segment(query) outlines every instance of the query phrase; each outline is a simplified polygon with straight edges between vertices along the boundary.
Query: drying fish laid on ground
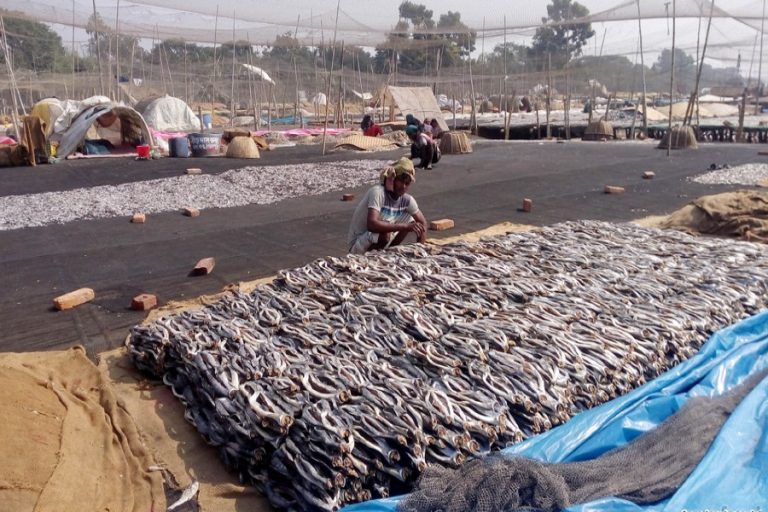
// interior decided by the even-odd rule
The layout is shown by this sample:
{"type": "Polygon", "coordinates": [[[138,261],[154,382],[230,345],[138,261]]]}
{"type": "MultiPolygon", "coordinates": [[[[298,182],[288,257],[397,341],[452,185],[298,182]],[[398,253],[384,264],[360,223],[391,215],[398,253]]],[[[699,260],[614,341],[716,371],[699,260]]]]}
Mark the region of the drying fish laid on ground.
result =
{"type": "Polygon", "coordinates": [[[697,176],[688,178],[691,181],[704,184],[741,185],[754,186],[760,184],[768,180],[768,164],[760,163],[751,163],[736,166],[712,164],[711,171],[697,176]]]}
{"type": "Polygon", "coordinates": [[[578,412],[621,395],[694,354],[711,333],[765,307],[768,288],[768,248],[754,244],[701,238],[633,226],[584,221],[560,224],[536,231],[443,246],[409,245],[363,256],[327,257],[298,268],[281,271],[276,281],[246,294],[234,294],[204,308],[168,316],[133,328],[127,345],[137,367],[162,378],[186,407],[186,416],[210,444],[218,447],[223,461],[265,492],[275,507],[288,510],[336,510],[344,504],[406,492],[428,464],[457,467],[468,458],[511,445],[568,420],[578,412]]]}
{"type": "Polygon", "coordinates": [[[389,164],[387,160],[352,160],[348,161],[253,167],[232,170],[219,174],[188,175],[137,182],[43,193],[0,197],[0,231],[65,223],[77,220],[129,216],[138,211],[148,214],[180,210],[191,205],[201,208],[224,208],[255,204],[269,204],[285,199],[317,194],[374,183],[378,178],[378,170],[389,164]]]}

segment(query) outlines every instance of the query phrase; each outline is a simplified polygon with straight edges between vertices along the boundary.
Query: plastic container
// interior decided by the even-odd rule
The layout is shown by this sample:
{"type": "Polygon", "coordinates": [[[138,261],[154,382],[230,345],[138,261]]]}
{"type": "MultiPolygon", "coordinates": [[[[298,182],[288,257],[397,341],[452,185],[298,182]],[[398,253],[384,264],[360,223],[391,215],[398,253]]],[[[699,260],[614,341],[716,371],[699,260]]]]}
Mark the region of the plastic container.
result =
{"type": "Polygon", "coordinates": [[[150,146],[146,144],[141,144],[136,146],[136,150],[139,158],[145,159],[149,159],[150,157],[150,146]]]}
{"type": "Polygon", "coordinates": [[[193,133],[188,135],[191,152],[193,157],[205,157],[219,154],[220,150],[220,144],[221,134],[209,134],[193,133]]]}
{"type": "Polygon", "coordinates": [[[202,122],[205,129],[209,129],[212,128],[212,118],[211,114],[204,113],[203,115],[202,113],[202,122]]]}
{"type": "Polygon", "coordinates": [[[177,137],[169,139],[169,156],[176,158],[188,158],[190,155],[190,148],[189,139],[186,137],[177,137]]]}

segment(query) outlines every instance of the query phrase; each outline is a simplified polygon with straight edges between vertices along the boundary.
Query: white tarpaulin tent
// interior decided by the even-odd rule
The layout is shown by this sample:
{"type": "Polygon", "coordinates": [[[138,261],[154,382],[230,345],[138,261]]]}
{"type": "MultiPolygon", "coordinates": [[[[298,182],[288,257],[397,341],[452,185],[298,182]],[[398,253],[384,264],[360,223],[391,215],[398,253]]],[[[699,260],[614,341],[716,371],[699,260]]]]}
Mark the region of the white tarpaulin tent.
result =
{"type": "Polygon", "coordinates": [[[264,81],[274,85],[275,83],[273,79],[262,69],[256,66],[248,64],[241,64],[247,71],[260,78],[264,81]]]}
{"type": "Polygon", "coordinates": [[[159,131],[174,132],[184,132],[193,131],[199,129],[200,121],[190,107],[181,99],[166,95],[155,99],[142,108],[140,112],[146,121],[147,125],[159,131]]]}
{"type": "Polygon", "coordinates": [[[386,93],[386,102],[397,107],[401,112],[403,116],[411,114],[422,121],[426,118],[433,119],[437,119],[438,124],[443,131],[448,131],[449,128],[443,117],[439,106],[432,90],[430,87],[402,87],[388,86],[386,93]]]}
{"type": "Polygon", "coordinates": [[[130,107],[105,105],[97,105],[83,109],[75,118],[67,130],[62,134],[62,138],[57,150],[58,158],[64,158],[73,153],[85,140],[89,131],[100,117],[111,114],[120,120],[120,136],[124,144],[136,145],[141,140],[150,145],[154,145],[152,136],[146,123],[139,112],[130,107]]]}

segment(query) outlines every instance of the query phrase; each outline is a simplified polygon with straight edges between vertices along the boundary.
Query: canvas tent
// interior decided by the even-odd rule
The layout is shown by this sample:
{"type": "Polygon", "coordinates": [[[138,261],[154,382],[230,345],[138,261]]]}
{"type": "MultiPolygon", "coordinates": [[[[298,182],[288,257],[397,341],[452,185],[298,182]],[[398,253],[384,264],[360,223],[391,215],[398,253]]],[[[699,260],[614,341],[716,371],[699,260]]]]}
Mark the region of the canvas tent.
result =
{"type": "Polygon", "coordinates": [[[400,109],[403,116],[410,114],[423,121],[426,118],[433,119],[437,119],[438,124],[443,131],[449,131],[449,128],[442,115],[442,113],[432,90],[430,87],[402,87],[388,86],[386,90],[386,103],[400,109]]]}
{"type": "Polygon", "coordinates": [[[129,106],[96,105],[84,109],[75,118],[67,130],[62,134],[62,138],[57,150],[58,158],[64,158],[75,152],[87,139],[91,138],[89,131],[93,131],[99,118],[113,115],[119,120],[120,126],[119,138],[122,144],[134,146],[142,142],[154,146],[151,133],[141,114],[129,106]]]}
{"type": "Polygon", "coordinates": [[[158,131],[173,132],[184,132],[193,131],[199,128],[200,124],[199,120],[192,109],[182,100],[171,96],[166,95],[139,102],[136,106],[136,110],[141,113],[148,126],[158,131]]]}

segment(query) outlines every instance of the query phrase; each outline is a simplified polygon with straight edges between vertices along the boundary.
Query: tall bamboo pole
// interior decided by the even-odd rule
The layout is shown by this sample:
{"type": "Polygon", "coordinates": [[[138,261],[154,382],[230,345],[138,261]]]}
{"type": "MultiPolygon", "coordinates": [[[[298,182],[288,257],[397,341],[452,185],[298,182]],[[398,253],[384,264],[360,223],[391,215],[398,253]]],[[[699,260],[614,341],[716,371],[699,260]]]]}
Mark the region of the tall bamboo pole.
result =
{"type": "Polygon", "coordinates": [[[762,79],[762,65],[764,34],[765,11],[766,9],[766,0],[763,0],[762,9],[761,25],[760,40],[760,50],[758,72],[758,82],[757,80],[758,88],[756,94],[755,109],[754,114],[757,115],[759,114],[759,98],[762,87],[760,86],[762,79]]]}
{"type": "Polygon", "coordinates": [[[75,99],[75,85],[76,63],[75,37],[75,0],[72,0],[72,94],[71,98],[75,99]]]}
{"type": "Polygon", "coordinates": [[[102,64],[102,60],[100,49],[100,40],[99,36],[98,23],[97,13],[95,0],[92,0],[93,9],[94,29],[96,41],[97,49],[97,55],[99,74],[100,94],[104,95],[104,86],[102,64]]]}
{"type": "Polygon", "coordinates": [[[686,110],[686,117],[683,123],[684,126],[690,123],[693,115],[694,107],[694,102],[698,102],[699,85],[708,43],[715,1],[716,0],[711,0],[711,3],[707,29],[701,54],[701,58],[698,67],[694,90],[689,101],[689,105],[690,113],[686,110]]]}
{"type": "Polygon", "coordinates": [[[325,155],[326,151],[326,143],[328,123],[328,113],[331,90],[331,80],[335,55],[335,47],[337,34],[340,5],[340,0],[338,0],[334,30],[331,65],[328,75],[326,103],[323,135],[322,144],[322,155],[325,155]]]}
{"type": "Polygon", "coordinates": [[[115,34],[115,69],[116,73],[115,82],[116,91],[115,95],[115,99],[119,101],[121,97],[120,82],[120,60],[119,53],[120,49],[119,32],[119,18],[120,0],[117,0],[116,7],[115,34]]]}
{"type": "Polygon", "coordinates": [[[642,132],[645,137],[648,133],[647,112],[647,95],[646,78],[644,60],[644,50],[643,45],[640,6],[640,0],[637,0],[638,21],[639,33],[640,56],[642,79],[642,99],[641,99],[643,111],[643,121],[642,132]]]}
{"type": "Polygon", "coordinates": [[[509,124],[507,94],[507,40],[506,15],[503,19],[504,29],[504,35],[503,42],[504,46],[503,59],[504,72],[503,83],[503,101],[499,102],[503,105],[504,111],[504,139],[509,141],[509,124]]]}
{"type": "Polygon", "coordinates": [[[219,7],[217,3],[215,19],[214,34],[213,59],[213,73],[211,83],[210,101],[211,115],[211,125],[213,122],[214,113],[215,85],[216,79],[217,57],[217,33],[218,23],[219,7]]]}
{"type": "Polygon", "coordinates": [[[676,25],[676,0],[673,0],[672,31],[672,49],[670,81],[670,93],[669,116],[668,122],[667,145],[667,150],[666,154],[669,158],[672,144],[672,121],[673,103],[675,60],[675,47],[676,25]]]}
{"type": "Polygon", "coordinates": [[[235,78],[236,56],[236,44],[235,37],[236,29],[235,25],[236,21],[236,13],[234,9],[233,10],[232,42],[232,59],[231,82],[230,115],[230,126],[234,127],[235,107],[235,78]]]}
{"type": "Polygon", "coordinates": [[[10,80],[11,88],[11,94],[13,106],[12,116],[13,126],[16,132],[17,140],[21,140],[19,128],[19,121],[18,117],[20,96],[18,102],[17,100],[18,88],[15,79],[12,62],[7,41],[5,26],[3,16],[0,14],[0,31],[2,31],[3,54],[10,80]]]}
{"type": "Polygon", "coordinates": [[[470,130],[472,134],[477,135],[477,126],[476,103],[476,99],[473,76],[472,69],[472,64],[471,55],[468,58],[469,73],[470,83],[470,89],[471,99],[470,97],[471,107],[470,130]]]}

